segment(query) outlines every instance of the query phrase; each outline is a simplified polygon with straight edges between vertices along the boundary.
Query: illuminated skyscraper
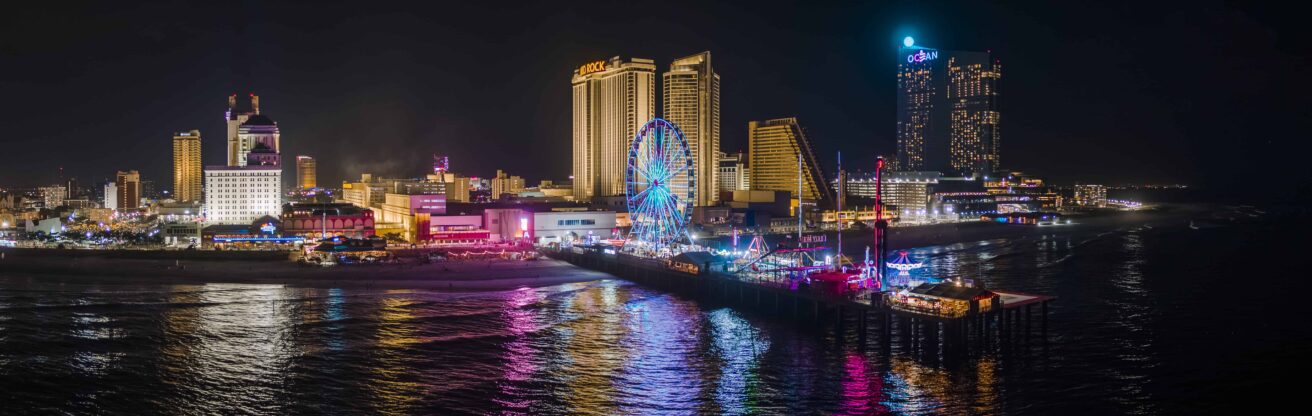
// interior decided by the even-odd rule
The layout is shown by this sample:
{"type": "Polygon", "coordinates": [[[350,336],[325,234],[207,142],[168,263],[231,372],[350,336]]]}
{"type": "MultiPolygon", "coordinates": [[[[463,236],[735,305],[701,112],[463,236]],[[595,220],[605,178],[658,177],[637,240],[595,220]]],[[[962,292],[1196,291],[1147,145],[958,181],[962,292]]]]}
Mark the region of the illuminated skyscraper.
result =
{"type": "Polygon", "coordinates": [[[719,199],[720,109],[720,77],[713,69],[710,52],[704,52],[678,59],[673,62],[669,71],[663,74],[663,117],[673,123],[681,130],[688,142],[694,161],[696,192],[695,206],[715,205],[719,199]]]}
{"type": "Polygon", "coordinates": [[[788,191],[797,199],[799,173],[798,156],[802,157],[802,200],[826,203],[833,200],[833,193],[826,184],[823,173],[804,131],[794,117],[749,122],[749,154],[751,190],[788,191]]]}
{"type": "Polygon", "coordinates": [[[655,117],[655,63],[649,59],[633,58],[626,62],[616,56],[607,61],[597,61],[582,65],[575,71],[572,79],[573,97],[573,192],[577,199],[585,201],[594,196],[624,195],[625,191],[625,176],[629,148],[638,131],[646,122],[655,117]]]}
{"type": "Polygon", "coordinates": [[[899,49],[897,120],[897,155],[894,168],[903,171],[940,171],[955,175],[982,176],[999,169],[1000,140],[998,98],[998,82],[1001,76],[1001,65],[986,52],[943,51],[911,45],[899,49]]]}
{"type": "Polygon", "coordinates": [[[201,138],[199,130],[192,130],[188,132],[177,132],[173,138],[173,198],[180,202],[200,201],[202,197],[201,146],[201,138]]]}
{"type": "Polygon", "coordinates": [[[315,188],[317,185],[316,160],[309,156],[301,155],[296,157],[296,163],[298,186],[303,189],[315,188]]]}
{"type": "Polygon", "coordinates": [[[140,208],[141,190],[141,179],[138,171],[133,170],[129,171],[117,171],[115,184],[117,193],[116,202],[118,210],[134,210],[140,208]]]}

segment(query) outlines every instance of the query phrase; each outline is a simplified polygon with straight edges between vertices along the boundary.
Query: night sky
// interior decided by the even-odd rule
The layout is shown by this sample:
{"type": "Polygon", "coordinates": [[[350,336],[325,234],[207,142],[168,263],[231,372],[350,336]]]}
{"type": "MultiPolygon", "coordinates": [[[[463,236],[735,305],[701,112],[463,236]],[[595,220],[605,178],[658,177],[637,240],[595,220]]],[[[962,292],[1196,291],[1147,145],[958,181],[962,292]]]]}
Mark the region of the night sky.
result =
{"type": "Polygon", "coordinates": [[[747,121],[797,115],[825,161],[841,150],[851,168],[871,167],[874,154],[892,154],[895,132],[896,47],[909,34],[922,46],[960,50],[991,50],[1004,66],[1001,102],[1003,165],[1063,182],[1185,183],[1254,198],[1294,186],[1309,194],[1309,65],[1306,40],[1293,11],[1208,2],[1082,6],[1059,2],[1019,5],[905,3],[829,6],[801,3],[691,4],[563,2],[510,6],[502,2],[422,3],[409,7],[364,2],[236,2],[98,3],[80,8],[52,2],[27,2],[7,9],[0,25],[0,186],[53,184],[59,166],[84,181],[110,178],[116,170],[137,169],[169,188],[173,131],[202,130],[205,164],[224,164],[226,95],[259,93],[263,112],[280,123],[285,161],[301,153],[319,158],[320,184],[334,184],[363,172],[413,177],[427,170],[431,153],[450,154],[454,171],[484,177],[501,168],[529,180],[566,178],[570,173],[570,74],[579,64],[616,55],[656,59],[659,77],[673,59],[709,49],[722,79],[722,148],[745,150],[747,121]]]}

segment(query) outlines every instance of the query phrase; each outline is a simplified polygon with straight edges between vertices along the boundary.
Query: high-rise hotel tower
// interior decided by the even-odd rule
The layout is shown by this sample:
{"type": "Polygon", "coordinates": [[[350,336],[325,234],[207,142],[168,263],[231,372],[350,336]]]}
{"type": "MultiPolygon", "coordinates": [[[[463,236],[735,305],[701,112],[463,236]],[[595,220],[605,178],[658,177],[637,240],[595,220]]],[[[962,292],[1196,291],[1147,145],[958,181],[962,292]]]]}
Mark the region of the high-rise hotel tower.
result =
{"type": "Polygon", "coordinates": [[[587,201],[592,197],[621,195],[625,194],[625,176],[629,148],[639,129],[648,121],[655,117],[655,63],[649,59],[633,58],[625,62],[618,56],[606,61],[597,61],[583,64],[574,72],[572,80],[573,100],[573,190],[576,200],[587,201]]]}
{"type": "Polygon", "coordinates": [[[228,122],[228,164],[224,166],[205,166],[204,171],[205,221],[210,224],[248,224],[264,216],[279,217],[282,205],[282,173],[280,149],[280,133],[276,122],[259,112],[259,98],[251,94],[251,112],[239,112],[236,108],[236,96],[229,96],[229,109],[226,115],[228,122]]]}
{"type": "Polygon", "coordinates": [[[663,114],[665,119],[675,124],[685,136],[694,160],[696,193],[695,206],[715,205],[719,199],[720,112],[720,77],[713,69],[710,52],[704,52],[678,59],[672,63],[669,71],[663,74],[663,114]]]}
{"type": "Polygon", "coordinates": [[[317,187],[317,175],[316,171],[317,167],[316,161],[312,156],[300,155],[296,157],[296,167],[298,187],[302,189],[310,189],[317,187]]]}
{"type": "Polygon", "coordinates": [[[981,176],[999,170],[1000,132],[999,128],[998,87],[1002,66],[986,52],[943,51],[913,45],[910,40],[898,51],[897,152],[894,168],[903,171],[941,171],[952,175],[981,176]]]}
{"type": "Polygon", "coordinates": [[[201,137],[199,130],[190,130],[192,131],[175,133],[173,137],[173,178],[174,198],[180,202],[190,202],[202,200],[201,137]]]}
{"type": "Polygon", "coordinates": [[[826,186],[826,179],[804,130],[794,117],[760,121],[750,121],[748,128],[751,190],[788,191],[794,198],[798,198],[799,178],[802,182],[800,200],[827,204],[835,200],[830,188],[826,186]]]}

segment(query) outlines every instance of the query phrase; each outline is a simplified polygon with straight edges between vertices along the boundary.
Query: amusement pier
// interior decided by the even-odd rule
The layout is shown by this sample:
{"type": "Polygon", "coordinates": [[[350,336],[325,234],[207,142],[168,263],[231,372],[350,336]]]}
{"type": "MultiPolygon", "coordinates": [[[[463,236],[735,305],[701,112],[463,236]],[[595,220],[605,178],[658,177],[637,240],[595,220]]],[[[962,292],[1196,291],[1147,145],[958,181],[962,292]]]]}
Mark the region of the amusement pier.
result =
{"type": "MultiPolygon", "coordinates": [[[[857,262],[842,254],[842,222],[836,234],[837,249],[826,246],[827,235],[803,234],[801,209],[797,209],[798,233],[792,243],[780,242],[771,248],[759,233],[744,247],[740,247],[741,234],[735,231],[729,248],[711,248],[698,244],[686,230],[697,187],[687,144],[676,125],[656,118],[644,126],[632,144],[626,176],[628,206],[633,225],[627,238],[594,243],[550,246],[542,249],[545,254],[581,267],[613,274],[643,284],[696,298],[803,322],[832,322],[840,340],[852,330],[863,347],[872,334],[886,347],[896,340],[905,346],[930,354],[955,357],[973,351],[1047,339],[1048,305],[1055,297],[985,288],[982,279],[960,277],[944,279],[922,274],[923,265],[904,250],[891,257],[888,252],[888,220],[883,217],[882,185],[885,160],[878,157],[875,170],[874,247],[865,247],[865,257],[857,262]]],[[[799,193],[804,169],[800,155],[798,159],[799,193]]]]}

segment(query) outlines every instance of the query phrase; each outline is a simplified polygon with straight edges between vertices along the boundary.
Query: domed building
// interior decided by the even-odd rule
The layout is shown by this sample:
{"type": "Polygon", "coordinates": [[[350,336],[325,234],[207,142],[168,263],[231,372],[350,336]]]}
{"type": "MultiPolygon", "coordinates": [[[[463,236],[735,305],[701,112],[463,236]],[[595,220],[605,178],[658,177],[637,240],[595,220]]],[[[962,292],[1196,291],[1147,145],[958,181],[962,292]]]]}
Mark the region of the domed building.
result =
{"type": "Polygon", "coordinates": [[[261,145],[275,153],[280,153],[280,133],[277,123],[265,115],[259,114],[254,114],[241,124],[238,130],[237,151],[238,155],[237,166],[247,166],[248,162],[248,155],[261,145]]]}

